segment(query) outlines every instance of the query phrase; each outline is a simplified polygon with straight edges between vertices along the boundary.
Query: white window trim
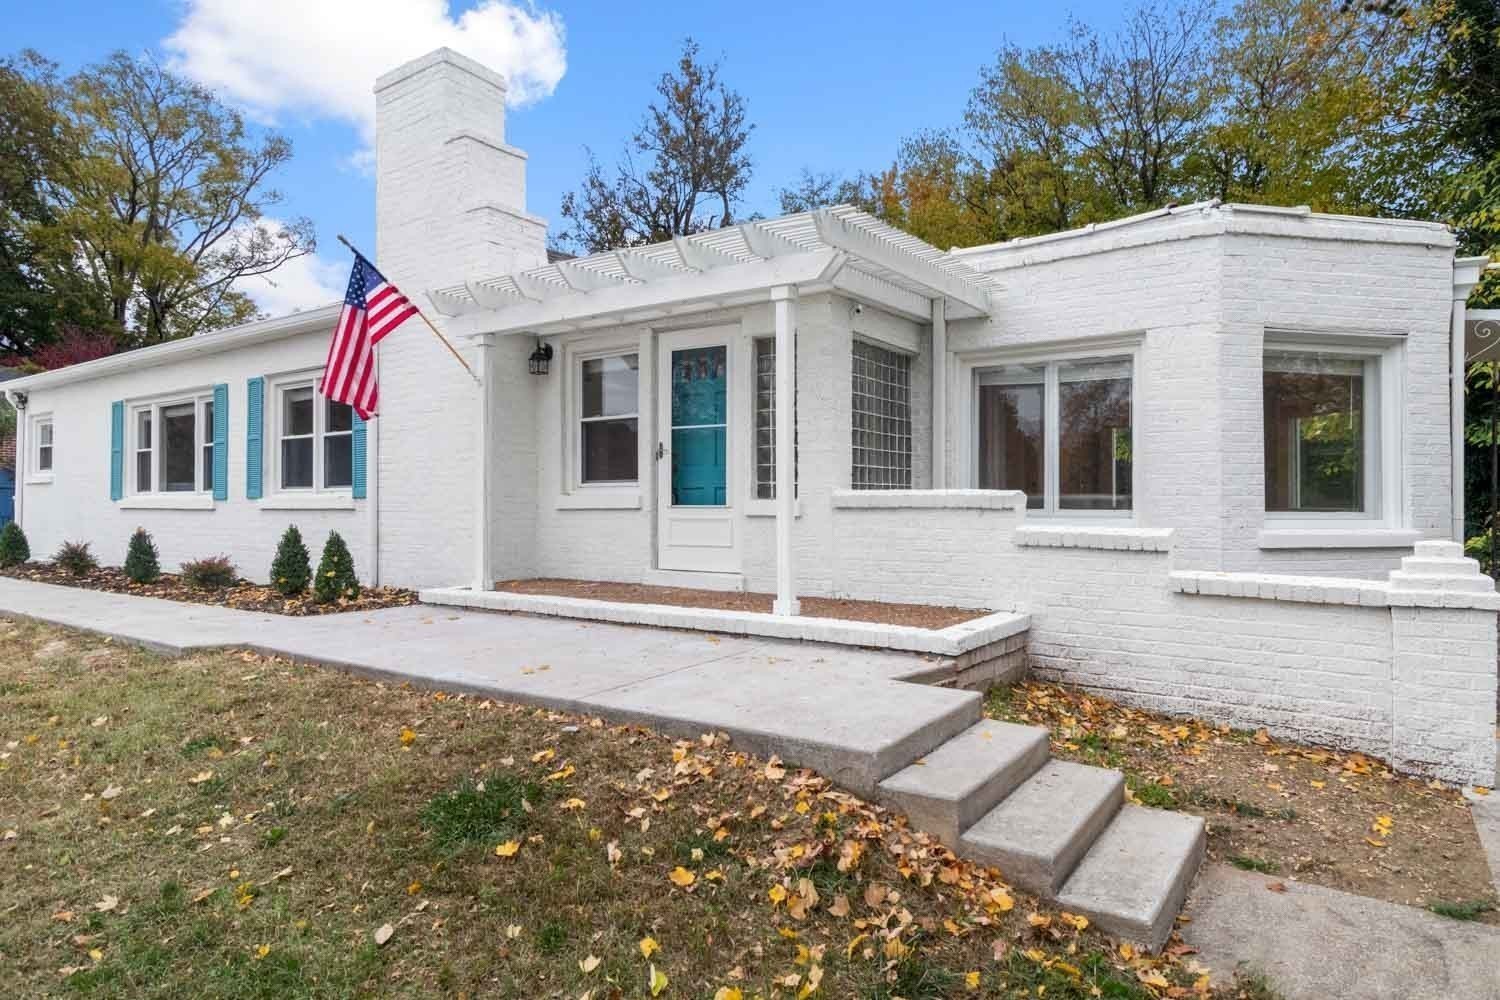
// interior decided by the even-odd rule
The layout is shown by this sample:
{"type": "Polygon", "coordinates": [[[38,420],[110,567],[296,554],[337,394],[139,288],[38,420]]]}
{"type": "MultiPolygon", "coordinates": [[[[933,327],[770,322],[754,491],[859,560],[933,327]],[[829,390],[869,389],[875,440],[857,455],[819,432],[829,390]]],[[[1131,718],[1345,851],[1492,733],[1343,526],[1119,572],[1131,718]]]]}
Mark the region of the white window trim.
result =
{"type": "Polygon", "coordinates": [[[52,412],[30,414],[25,431],[25,445],[27,454],[20,456],[20,461],[24,463],[24,482],[29,485],[39,485],[54,482],[57,465],[57,428],[52,412]],[[40,453],[41,447],[40,430],[44,425],[52,428],[50,466],[47,470],[40,469],[40,453]]]}
{"type": "MultiPolygon", "coordinates": [[[[642,410],[642,401],[648,399],[652,387],[646,367],[652,363],[648,336],[633,334],[627,338],[591,339],[586,346],[564,345],[564,382],[562,400],[564,476],[555,506],[559,509],[640,509],[642,505],[642,470],[653,468],[646,449],[648,421],[642,410]],[[637,355],[637,479],[602,482],[584,482],[582,464],[582,371],[584,361],[631,355],[637,355]]],[[[630,415],[615,415],[606,419],[626,419],[630,415]]]]}
{"type": "MultiPolygon", "coordinates": [[[[1404,529],[1409,523],[1403,480],[1404,422],[1401,401],[1405,399],[1405,337],[1396,335],[1351,335],[1266,331],[1262,352],[1261,375],[1263,381],[1265,351],[1319,353],[1365,359],[1365,512],[1279,512],[1265,510],[1265,490],[1262,482],[1259,498],[1265,525],[1258,544],[1264,548],[1307,547],[1361,547],[1352,541],[1349,532],[1373,531],[1372,540],[1387,538],[1390,531],[1404,529]]],[[[1259,458],[1263,469],[1265,455],[1263,396],[1258,423],[1261,435],[1259,458]]]]}
{"type": "Polygon", "coordinates": [[[1044,411],[1044,506],[1039,509],[1027,508],[1026,517],[1057,524],[1075,521],[1097,524],[1135,525],[1141,517],[1140,471],[1145,467],[1140,413],[1143,383],[1141,359],[1142,333],[1088,341],[1062,342],[1009,349],[987,350],[957,357],[957,412],[968,415],[968,446],[958,451],[962,466],[958,480],[977,490],[979,463],[979,395],[975,388],[980,371],[1008,365],[1045,365],[1044,411]],[[1128,359],[1131,366],[1132,508],[1126,511],[1063,509],[1058,506],[1060,436],[1057,367],[1066,361],[1128,359]]]}
{"type": "Polygon", "coordinates": [[[316,390],[322,368],[267,377],[263,409],[265,432],[262,443],[263,472],[269,485],[259,505],[262,510],[333,510],[354,509],[353,486],[324,488],[324,447],[327,400],[316,390]],[[313,389],[313,485],[309,487],[283,487],[281,479],[281,448],[284,413],[282,397],[286,391],[307,387],[313,389]]]}
{"type": "Polygon", "coordinates": [[[213,402],[213,391],[211,385],[193,389],[126,401],[123,472],[127,488],[118,505],[126,509],[211,509],[214,504],[211,482],[208,489],[201,488],[204,482],[203,453],[213,442],[213,427],[204,425],[203,414],[204,404],[213,402]],[[162,435],[161,410],[189,403],[193,405],[195,438],[193,446],[194,489],[185,491],[166,491],[161,489],[162,435]],[[138,480],[139,414],[150,411],[152,427],[151,458],[153,473],[152,490],[142,490],[138,480]]]}

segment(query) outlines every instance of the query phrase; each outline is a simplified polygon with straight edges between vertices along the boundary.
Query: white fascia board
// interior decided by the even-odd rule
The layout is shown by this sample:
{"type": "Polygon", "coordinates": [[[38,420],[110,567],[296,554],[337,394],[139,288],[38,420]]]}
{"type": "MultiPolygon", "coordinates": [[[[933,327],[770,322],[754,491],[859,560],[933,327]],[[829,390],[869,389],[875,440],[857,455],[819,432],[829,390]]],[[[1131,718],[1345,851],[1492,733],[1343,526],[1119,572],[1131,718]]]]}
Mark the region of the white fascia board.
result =
{"type": "Polygon", "coordinates": [[[886,310],[924,324],[930,323],[932,315],[931,299],[883,279],[873,276],[853,265],[847,265],[832,278],[831,287],[856,300],[879,306],[886,310]]]}
{"type": "Polygon", "coordinates": [[[808,252],[668,278],[641,284],[559,295],[542,302],[524,302],[502,309],[470,314],[456,318],[451,325],[455,335],[468,337],[486,333],[507,334],[527,333],[543,335],[614,314],[632,313],[653,308],[718,300],[780,285],[801,285],[826,280],[843,261],[845,255],[832,249],[808,252]]]}
{"type": "Polygon", "coordinates": [[[16,379],[3,383],[5,390],[28,392],[112,375],[136,369],[170,363],[197,356],[205,356],[307,333],[322,332],[332,336],[342,309],[342,302],[286,316],[257,321],[212,333],[204,333],[87,362],[16,379]]]}
{"type": "Polygon", "coordinates": [[[887,242],[848,225],[825,209],[813,213],[816,228],[824,242],[848,253],[856,259],[863,260],[893,273],[905,276],[949,300],[965,306],[981,315],[990,315],[992,307],[988,291],[951,274],[921,258],[900,250],[887,242]]]}

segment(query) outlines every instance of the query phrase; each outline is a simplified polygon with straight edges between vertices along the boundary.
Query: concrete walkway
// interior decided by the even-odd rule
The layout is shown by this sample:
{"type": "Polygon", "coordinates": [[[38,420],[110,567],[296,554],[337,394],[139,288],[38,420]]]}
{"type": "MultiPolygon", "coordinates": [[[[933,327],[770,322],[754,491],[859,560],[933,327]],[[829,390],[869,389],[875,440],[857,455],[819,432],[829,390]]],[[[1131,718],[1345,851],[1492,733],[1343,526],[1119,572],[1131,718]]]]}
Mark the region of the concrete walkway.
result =
{"type": "Polygon", "coordinates": [[[1192,920],[1180,929],[1184,940],[1198,950],[1197,960],[1215,972],[1215,981],[1226,982],[1239,965],[1262,974],[1289,1000],[1500,1000],[1500,927],[1452,920],[1415,908],[1353,895],[1305,883],[1244,872],[1222,865],[1208,865],[1200,873],[1185,911],[1192,920]],[[1274,883],[1285,887],[1281,893],[1266,888],[1274,883]]]}
{"type": "Polygon", "coordinates": [[[861,794],[871,795],[877,781],[977,722],[982,708],[977,693],[897,682],[930,666],[926,659],[912,654],[419,606],[331,616],[289,617],[0,578],[0,612],[96,632],[171,654],[226,647],[243,647],[299,661],[338,667],[360,674],[466,691],[505,700],[636,722],[683,736],[724,730],[749,751],[812,767],[861,794]]]}

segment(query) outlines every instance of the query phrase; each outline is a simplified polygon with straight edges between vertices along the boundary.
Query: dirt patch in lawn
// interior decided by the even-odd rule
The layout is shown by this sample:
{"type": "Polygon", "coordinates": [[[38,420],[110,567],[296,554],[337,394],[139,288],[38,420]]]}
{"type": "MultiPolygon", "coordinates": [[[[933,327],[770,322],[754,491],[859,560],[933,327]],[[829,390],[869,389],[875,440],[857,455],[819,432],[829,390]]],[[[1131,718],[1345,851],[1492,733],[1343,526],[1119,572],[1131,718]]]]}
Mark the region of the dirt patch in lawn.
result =
{"type": "Polygon", "coordinates": [[[1271,997],[1222,969],[1208,979],[1179,941],[1160,959],[1135,955],[1073,917],[1008,888],[997,872],[959,861],[937,843],[814,774],[740,753],[723,735],[683,741],[585,718],[370,682],[245,653],[213,653],[173,661],[58,628],[0,620],[0,996],[217,997],[488,996],[542,998],[809,998],[1092,997],[1271,997]]]}
{"type": "MultiPolygon", "coordinates": [[[[637,604],[654,604],[723,610],[771,613],[774,598],[771,594],[721,591],[594,581],[541,578],[497,581],[495,589],[516,593],[581,598],[637,604]]],[[[803,616],[888,624],[938,630],[988,615],[990,611],[926,605],[804,597],[800,601],[803,616]]]]}
{"type": "Polygon", "coordinates": [[[1279,742],[1263,731],[1250,732],[1136,710],[1069,688],[1039,682],[994,689],[987,700],[987,715],[1050,728],[1056,757],[1124,770],[1130,796],[1143,804],[1198,814],[1208,820],[1210,858],[1247,869],[1283,876],[1398,903],[1442,910],[1455,908],[1485,922],[1500,923],[1490,871],[1467,804],[1458,790],[1441,783],[1397,775],[1381,762],[1368,756],[1279,742]]]}
{"type": "Polygon", "coordinates": [[[301,597],[286,597],[269,586],[240,581],[226,588],[208,589],[191,587],[177,574],[164,574],[154,583],[138,584],[130,580],[120,568],[100,567],[79,577],[49,563],[33,562],[0,571],[0,575],[46,583],[253,611],[300,616],[371,610],[416,604],[419,599],[415,591],[389,587],[364,589],[356,600],[342,599],[325,604],[317,603],[310,590],[301,597]]]}

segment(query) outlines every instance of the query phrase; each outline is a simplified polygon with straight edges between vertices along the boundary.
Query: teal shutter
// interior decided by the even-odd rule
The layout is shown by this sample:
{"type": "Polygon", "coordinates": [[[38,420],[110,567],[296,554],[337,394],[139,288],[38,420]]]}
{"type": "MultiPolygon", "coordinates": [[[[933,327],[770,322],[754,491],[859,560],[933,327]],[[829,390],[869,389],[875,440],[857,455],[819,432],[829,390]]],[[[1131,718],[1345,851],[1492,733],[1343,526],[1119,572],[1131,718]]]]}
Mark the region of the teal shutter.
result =
{"type": "Polygon", "coordinates": [[[114,401],[111,407],[111,455],[110,478],[110,496],[112,501],[122,500],[124,493],[124,443],[125,417],[123,401],[114,401]]]}
{"type": "Polygon", "coordinates": [[[356,499],[365,499],[367,495],[367,483],[366,464],[367,448],[366,444],[367,424],[356,412],[353,417],[351,445],[352,459],[352,496],[356,499]]]}
{"type": "Polygon", "coordinates": [[[247,499],[260,499],[263,495],[262,453],[264,396],[265,382],[264,376],[248,379],[247,394],[246,490],[247,499]]]}
{"type": "Polygon", "coordinates": [[[228,500],[228,385],[221,383],[213,386],[213,425],[212,429],[213,459],[212,480],[214,500],[228,500]]]}

